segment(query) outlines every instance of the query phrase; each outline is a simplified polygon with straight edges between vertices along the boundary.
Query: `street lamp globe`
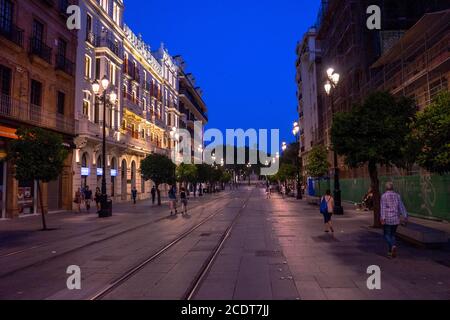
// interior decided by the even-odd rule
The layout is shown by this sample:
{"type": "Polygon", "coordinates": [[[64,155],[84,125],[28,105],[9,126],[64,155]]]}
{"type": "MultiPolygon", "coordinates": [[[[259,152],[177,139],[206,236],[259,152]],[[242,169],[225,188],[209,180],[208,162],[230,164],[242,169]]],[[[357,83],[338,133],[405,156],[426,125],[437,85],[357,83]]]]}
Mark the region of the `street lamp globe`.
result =
{"type": "Polygon", "coordinates": [[[328,95],[331,93],[331,83],[329,82],[327,82],[324,86],[327,96],[328,95]]]}
{"type": "Polygon", "coordinates": [[[117,100],[117,94],[113,91],[112,91],[109,96],[110,102],[113,104],[115,104],[117,100]]]}
{"type": "Polygon", "coordinates": [[[100,89],[100,85],[97,80],[93,82],[92,85],[92,89],[95,95],[97,95],[98,94],[100,89]]]}
{"type": "Polygon", "coordinates": [[[102,88],[105,90],[108,88],[109,84],[109,80],[106,76],[106,74],[101,81],[102,88]]]}
{"type": "Polygon", "coordinates": [[[338,73],[334,73],[331,77],[331,79],[334,85],[337,86],[339,82],[340,78],[340,75],[338,73]]]}
{"type": "Polygon", "coordinates": [[[329,68],[328,70],[327,68],[327,74],[329,78],[331,78],[335,70],[333,68],[329,68]]]}

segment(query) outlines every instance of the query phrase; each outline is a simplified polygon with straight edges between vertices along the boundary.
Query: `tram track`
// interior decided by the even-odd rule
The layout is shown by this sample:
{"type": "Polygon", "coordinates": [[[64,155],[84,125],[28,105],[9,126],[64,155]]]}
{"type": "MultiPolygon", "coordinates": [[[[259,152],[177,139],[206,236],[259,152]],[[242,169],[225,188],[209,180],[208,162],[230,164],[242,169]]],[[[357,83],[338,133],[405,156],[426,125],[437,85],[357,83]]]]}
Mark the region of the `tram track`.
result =
{"type": "MultiPolygon", "coordinates": [[[[38,266],[42,265],[58,258],[61,258],[76,252],[93,246],[100,243],[122,236],[127,233],[135,231],[163,221],[169,218],[167,215],[149,222],[132,227],[106,237],[89,242],[81,246],[78,246],[58,254],[53,255],[41,260],[37,261],[7,272],[3,274],[0,274],[0,279],[6,278],[22,271],[38,266]]],[[[8,257],[36,249],[45,247],[45,246],[54,244],[54,242],[50,242],[37,245],[0,256],[0,258],[4,258],[8,257]]],[[[205,203],[199,204],[196,206],[191,207],[190,211],[206,208],[211,205],[211,202],[215,203],[219,200],[224,200],[228,196],[234,193],[228,193],[223,196],[209,200],[205,203]]],[[[75,239],[78,237],[84,237],[88,234],[99,232],[103,228],[99,228],[80,235],[67,237],[66,239],[75,239]]],[[[111,225],[103,227],[105,228],[112,227],[115,225],[111,225]]]]}
{"type": "MultiPolygon", "coordinates": [[[[130,279],[137,274],[144,268],[154,262],[160,257],[172,248],[197,230],[225,210],[225,206],[217,210],[169,243],[163,246],[144,260],[129,269],[105,287],[92,296],[89,300],[101,300],[105,297],[113,292],[124,284],[130,279]]],[[[187,290],[182,299],[190,300],[194,297],[213,264],[223,247],[223,246],[231,233],[237,221],[246,207],[253,192],[252,190],[246,198],[243,205],[239,207],[239,211],[233,219],[231,223],[222,235],[217,245],[213,250],[195,277],[193,282],[187,290]]]]}

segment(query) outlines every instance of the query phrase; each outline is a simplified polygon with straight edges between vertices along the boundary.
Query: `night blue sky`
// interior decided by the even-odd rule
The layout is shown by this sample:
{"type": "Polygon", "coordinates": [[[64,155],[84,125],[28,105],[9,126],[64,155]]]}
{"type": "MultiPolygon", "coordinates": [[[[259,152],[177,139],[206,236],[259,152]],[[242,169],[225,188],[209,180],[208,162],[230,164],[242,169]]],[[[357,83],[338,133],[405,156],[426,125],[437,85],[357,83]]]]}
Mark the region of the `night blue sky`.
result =
{"type": "Polygon", "coordinates": [[[141,33],[154,50],[163,41],[172,55],[182,54],[187,64],[187,71],[194,74],[198,86],[202,87],[208,108],[209,126],[223,130],[229,128],[255,128],[280,129],[281,140],[292,141],[292,123],[296,119],[295,50],[296,44],[308,27],[314,24],[320,0],[174,0],[170,1],[152,0],[125,0],[125,22],[137,33],[141,33]]]}

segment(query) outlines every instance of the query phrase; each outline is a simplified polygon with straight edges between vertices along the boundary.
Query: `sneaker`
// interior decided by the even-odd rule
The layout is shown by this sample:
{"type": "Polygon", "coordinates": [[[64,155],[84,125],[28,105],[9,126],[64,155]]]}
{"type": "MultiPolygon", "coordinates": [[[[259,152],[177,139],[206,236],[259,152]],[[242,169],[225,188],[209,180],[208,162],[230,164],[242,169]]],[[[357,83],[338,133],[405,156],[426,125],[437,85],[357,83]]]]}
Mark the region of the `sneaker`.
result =
{"type": "Polygon", "coordinates": [[[393,258],[392,253],[393,252],[388,252],[387,257],[388,259],[392,259],[393,258]]]}
{"type": "Polygon", "coordinates": [[[395,245],[392,249],[392,257],[395,258],[397,257],[397,248],[395,245]]]}

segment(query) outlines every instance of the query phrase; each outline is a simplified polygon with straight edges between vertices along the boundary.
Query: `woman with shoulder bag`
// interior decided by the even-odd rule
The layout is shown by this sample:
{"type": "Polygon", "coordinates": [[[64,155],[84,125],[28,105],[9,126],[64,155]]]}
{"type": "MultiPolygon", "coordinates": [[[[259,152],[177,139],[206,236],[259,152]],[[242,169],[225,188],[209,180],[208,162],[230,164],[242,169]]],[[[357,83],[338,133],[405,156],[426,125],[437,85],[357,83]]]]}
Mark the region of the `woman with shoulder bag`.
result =
{"type": "Polygon", "coordinates": [[[325,231],[325,232],[329,232],[334,233],[334,229],[332,223],[332,217],[334,210],[334,199],[331,195],[331,191],[327,189],[325,196],[322,197],[320,206],[320,210],[324,217],[325,231]]]}

